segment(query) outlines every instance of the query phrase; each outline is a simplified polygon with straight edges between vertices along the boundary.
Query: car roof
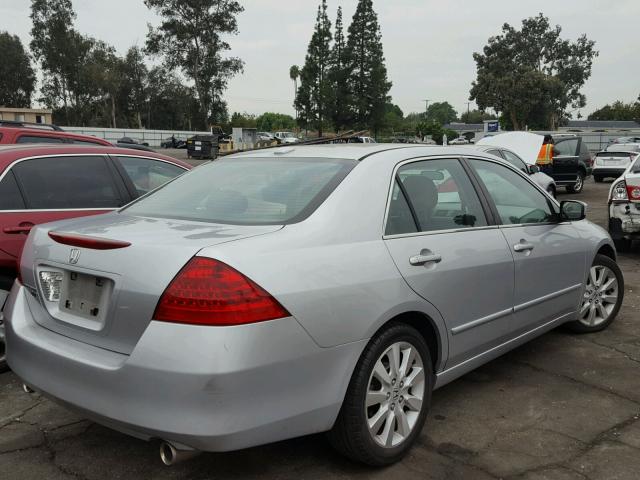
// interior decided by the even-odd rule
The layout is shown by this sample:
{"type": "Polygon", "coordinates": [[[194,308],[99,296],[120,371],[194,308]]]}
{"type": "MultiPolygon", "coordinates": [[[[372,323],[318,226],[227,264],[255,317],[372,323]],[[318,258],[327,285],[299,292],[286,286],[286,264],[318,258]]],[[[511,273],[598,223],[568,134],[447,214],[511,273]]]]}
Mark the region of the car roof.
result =
{"type": "Polygon", "coordinates": [[[344,143],[346,144],[312,145],[299,145],[293,144],[271,148],[258,149],[246,152],[237,153],[223,158],[262,158],[266,157],[279,158],[327,158],[361,160],[382,152],[402,149],[413,150],[406,155],[416,156],[455,155],[461,156],[468,155],[470,149],[468,145],[454,146],[444,146],[421,144],[400,144],[396,143],[388,144],[381,143],[372,144],[344,143]]]}
{"type": "Polygon", "coordinates": [[[58,138],[95,142],[97,144],[103,144],[106,146],[109,142],[102,138],[94,136],[74,133],[57,128],[46,128],[48,125],[42,127],[27,124],[23,126],[21,125],[4,124],[0,122],[0,132],[17,132],[21,134],[35,136],[58,138]]]}
{"type": "Polygon", "coordinates": [[[8,144],[6,145],[0,145],[0,170],[4,170],[7,166],[17,160],[29,157],[70,154],[71,155],[91,154],[114,155],[121,155],[156,158],[157,159],[167,161],[190,170],[192,166],[185,162],[162,154],[126,148],[102,146],[98,145],[94,146],[61,144],[8,144]]]}

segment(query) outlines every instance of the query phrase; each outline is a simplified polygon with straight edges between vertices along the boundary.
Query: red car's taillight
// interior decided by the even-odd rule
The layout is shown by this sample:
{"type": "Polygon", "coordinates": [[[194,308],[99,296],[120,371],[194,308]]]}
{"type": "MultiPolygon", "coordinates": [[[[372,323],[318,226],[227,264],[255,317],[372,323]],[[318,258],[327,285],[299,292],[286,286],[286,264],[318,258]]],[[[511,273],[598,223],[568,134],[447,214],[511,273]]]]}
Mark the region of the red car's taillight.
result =
{"type": "Polygon", "coordinates": [[[276,319],[291,316],[285,308],[267,292],[254,282],[233,268],[217,260],[201,257],[194,257],[182,269],[171,282],[160,298],[153,317],[156,320],[180,323],[217,326],[238,325],[276,319]]]}
{"type": "Polygon", "coordinates": [[[628,185],[627,183],[626,189],[627,187],[627,192],[629,200],[635,201],[639,201],[640,199],[640,186],[628,185]]]}

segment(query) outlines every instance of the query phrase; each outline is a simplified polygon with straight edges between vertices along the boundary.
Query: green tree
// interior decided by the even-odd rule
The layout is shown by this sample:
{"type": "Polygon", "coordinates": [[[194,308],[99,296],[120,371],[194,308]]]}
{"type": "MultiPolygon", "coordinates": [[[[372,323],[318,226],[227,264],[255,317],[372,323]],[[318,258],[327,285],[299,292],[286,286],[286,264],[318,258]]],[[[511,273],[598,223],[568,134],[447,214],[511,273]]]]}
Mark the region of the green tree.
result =
{"type": "Polygon", "coordinates": [[[522,28],[518,30],[506,23],[502,26],[502,34],[490,38],[482,53],[474,53],[474,59],[477,65],[477,75],[470,92],[470,100],[475,100],[481,110],[491,107],[505,116],[514,129],[520,130],[525,127],[555,129],[570,108],[584,108],[587,98],[579,91],[591,74],[592,63],[597,54],[595,43],[583,35],[573,42],[561,38],[561,26],[551,27],[548,18],[542,14],[522,21],[522,28]]]}
{"type": "Polygon", "coordinates": [[[640,102],[630,103],[625,103],[621,101],[617,101],[609,105],[607,105],[595,111],[588,116],[588,120],[640,120],[640,102]]]}
{"type": "Polygon", "coordinates": [[[370,128],[377,134],[378,129],[383,126],[385,106],[389,100],[388,93],[392,84],[388,80],[381,38],[381,34],[376,13],[373,8],[372,0],[359,0],[351,23],[348,30],[348,36],[346,49],[349,62],[351,105],[354,122],[357,127],[370,128]]]}
{"type": "Polygon", "coordinates": [[[389,102],[385,105],[384,128],[392,133],[399,131],[403,129],[404,121],[404,116],[402,111],[398,105],[393,104],[389,102]]]}
{"type": "Polygon", "coordinates": [[[166,129],[193,130],[198,128],[202,118],[202,114],[196,93],[191,87],[185,86],[173,72],[169,72],[161,67],[157,67],[150,70],[147,79],[147,87],[148,95],[145,112],[143,118],[148,128],[155,129],[166,129]]]}
{"type": "Polygon", "coordinates": [[[0,63],[0,106],[26,108],[30,107],[32,94],[35,88],[35,74],[30,61],[29,56],[18,37],[7,32],[0,32],[0,50],[3,54],[3,59],[0,63]]]}
{"type": "Polygon", "coordinates": [[[478,123],[482,123],[486,120],[493,120],[497,119],[495,115],[489,114],[476,109],[477,110],[472,110],[468,112],[464,112],[460,117],[460,122],[470,124],[478,123]]]}
{"type": "Polygon", "coordinates": [[[350,110],[349,79],[349,64],[344,33],[342,8],[338,7],[335,26],[334,41],[330,56],[329,79],[331,84],[330,111],[329,115],[333,124],[335,131],[337,132],[348,127],[351,121],[350,110]]]}
{"type": "Polygon", "coordinates": [[[280,130],[291,130],[295,128],[296,123],[294,118],[289,115],[278,113],[266,112],[256,118],[256,126],[259,131],[273,132],[280,130]]]}
{"type": "Polygon", "coordinates": [[[136,46],[129,48],[123,60],[122,66],[124,77],[124,81],[122,87],[123,91],[120,96],[126,100],[124,106],[134,118],[134,125],[138,128],[143,128],[142,118],[148,96],[147,86],[148,76],[148,70],[145,64],[144,54],[140,48],[136,46]]]}
{"type": "Polygon", "coordinates": [[[331,30],[331,24],[327,14],[327,5],[326,0],[322,0],[321,4],[318,8],[314,32],[308,46],[305,62],[300,74],[301,83],[297,96],[295,105],[299,113],[299,121],[307,128],[317,128],[319,136],[323,136],[323,127],[328,115],[331,95],[331,83],[329,77],[331,30]]]}
{"type": "Polygon", "coordinates": [[[230,127],[243,128],[256,128],[256,119],[255,115],[253,115],[246,113],[234,112],[231,117],[230,122],[230,127]]]}
{"type": "Polygon", "coordinates": [[[146,46],[149,53],[155,55],[162,55],[165,68],[170,71],[179,69],[192,81],[200,103],[203,117],[199,127],[204,128],[208,122],[218,123],[227,116],[226,105],[222,97],[229,80],[243,69],[243,63],[239,58],[223,56],[231,47],[221,36],[238,33],[237,15],[245,9],[236,0],[145,0],[145,5],[156,12],[162,19],[160,26],[149,30],[146,46]]]}
{"type": "MultiPolygon", "coordinates": [[[[289,74],[291,80],[293,81],[294,85],[294,100],[293,104],[295,109],[296,102],[296,98],[298,90],[298,84],[297,86],[298,79],[300,76],[300,70],[299,66],[295,65],[294,65],[290,67],[289,74]]],[[[297,116],[297,107],[296,109],[296,118],[297,116]]]]}
{"type": "Polygon", "coordinates": [[[446,102],[435,102],[430,105],[429,106],[426,112],[426,118],[427,122],[437,122],[442,125],[451,123],[457,120],[458,116],[456,111],[452,105],[445,101],[446,102]]]}

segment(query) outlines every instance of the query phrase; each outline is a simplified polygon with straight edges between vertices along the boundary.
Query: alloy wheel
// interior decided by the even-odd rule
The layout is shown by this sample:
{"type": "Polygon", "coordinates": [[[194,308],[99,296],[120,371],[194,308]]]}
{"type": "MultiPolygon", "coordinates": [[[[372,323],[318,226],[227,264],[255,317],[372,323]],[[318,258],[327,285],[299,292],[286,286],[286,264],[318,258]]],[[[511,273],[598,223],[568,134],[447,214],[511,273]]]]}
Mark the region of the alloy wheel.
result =
{"type": "Polygon", "coordinates": [[[619,296],[618,281],[613,271],[607,267],[602,265],[596,265],[591,267],[583,297],[583,301],[580,311],[579,321],[585,325],[591,327],[600,325],[608,320],[615,308],[619,296]]]}
{"type": "Polygon", "coordinates": [[[575,185],[574,186],[574,191],[579,192],[582,190],[584,180],[582,174],[578,174],[575,185]]]}
{"type": "Polygon", "coordinates": [[[397,342],[388,347],[377,360],[369,379],[366,395],[365,406],[365,413],[369,432],[376,443],[385,448],[396,447],[405,441],[415,427],[421,412],[425,393],[425,377],[423,360],[415,347],[407,342],[397,342]]]}

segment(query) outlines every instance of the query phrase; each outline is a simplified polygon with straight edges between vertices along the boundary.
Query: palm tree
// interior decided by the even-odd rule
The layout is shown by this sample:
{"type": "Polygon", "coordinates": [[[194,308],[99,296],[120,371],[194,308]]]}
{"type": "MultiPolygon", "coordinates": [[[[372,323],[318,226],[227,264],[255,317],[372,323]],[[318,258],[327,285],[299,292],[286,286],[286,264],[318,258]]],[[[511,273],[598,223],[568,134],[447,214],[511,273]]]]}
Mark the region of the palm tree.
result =
{"type": "Polygon", "coordinates": [[[293,80],[294,84],[294,106],[296,113],[296,119],[297,121],[298,114],[297,107],[295,107],[295,103],[297,96],[297,80],[300,76],[300,68],[296,65],[294,65],[290,67],[289,76],[290,74],[290,79],[293,80]]]}

